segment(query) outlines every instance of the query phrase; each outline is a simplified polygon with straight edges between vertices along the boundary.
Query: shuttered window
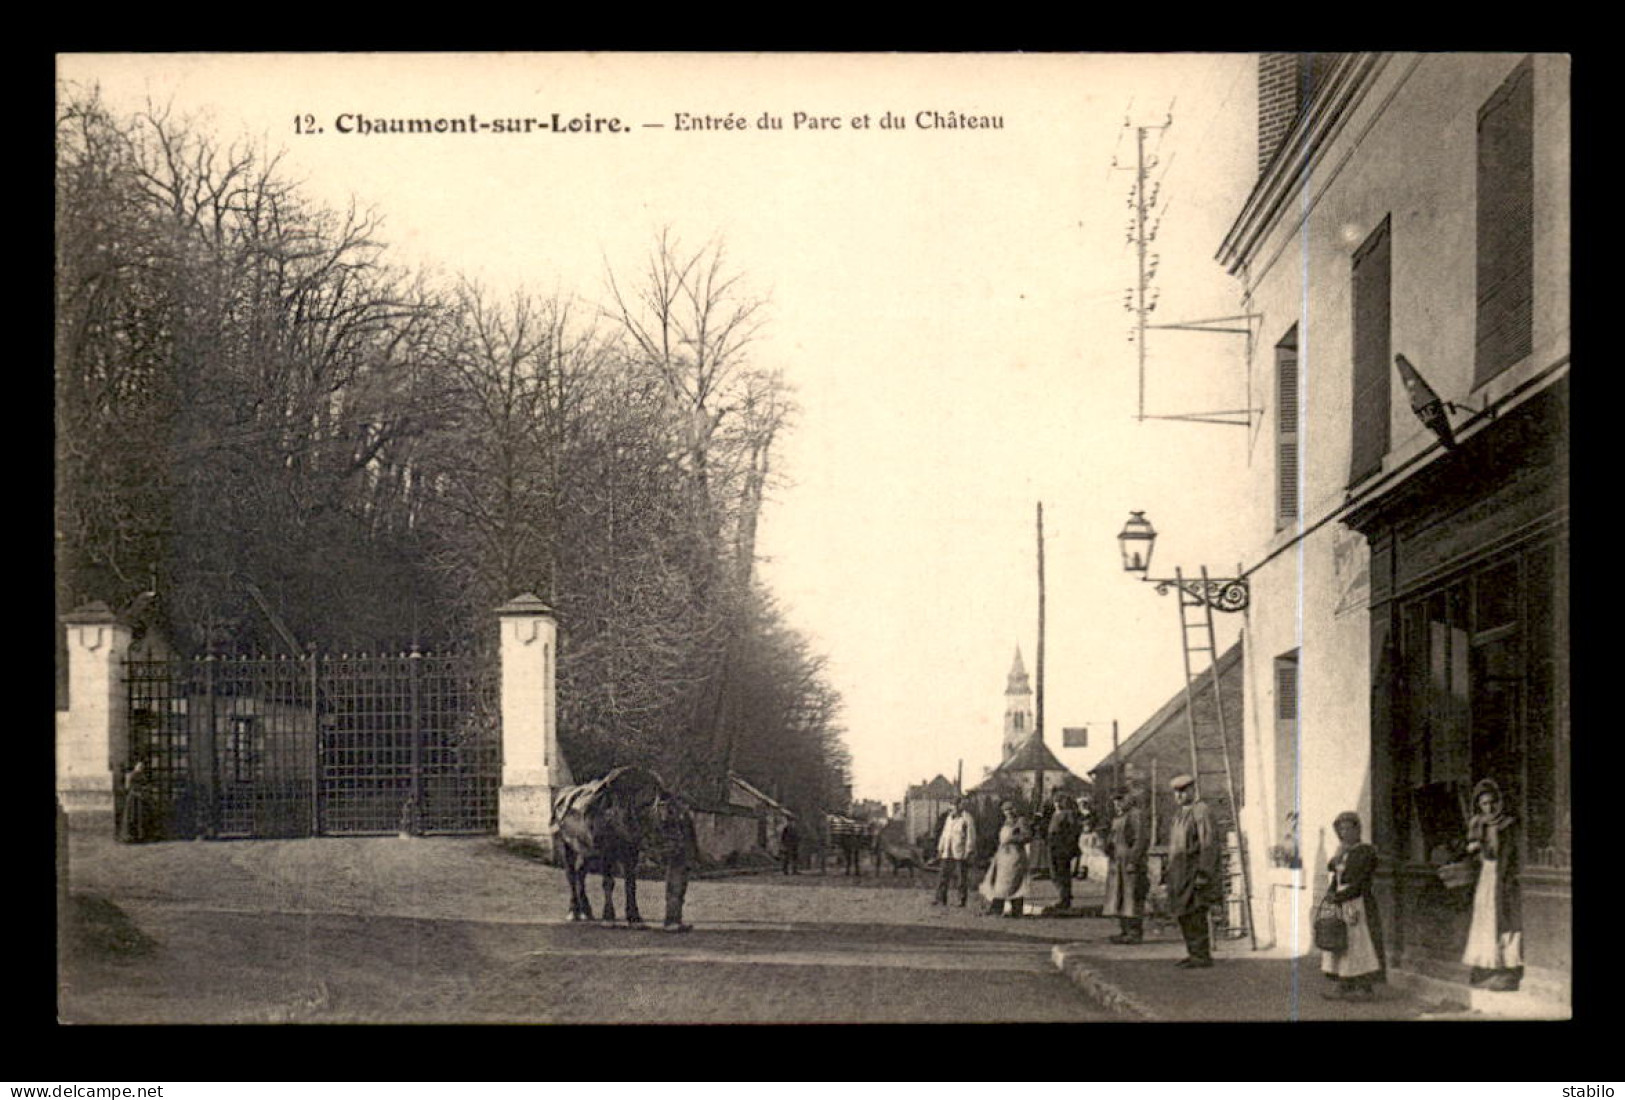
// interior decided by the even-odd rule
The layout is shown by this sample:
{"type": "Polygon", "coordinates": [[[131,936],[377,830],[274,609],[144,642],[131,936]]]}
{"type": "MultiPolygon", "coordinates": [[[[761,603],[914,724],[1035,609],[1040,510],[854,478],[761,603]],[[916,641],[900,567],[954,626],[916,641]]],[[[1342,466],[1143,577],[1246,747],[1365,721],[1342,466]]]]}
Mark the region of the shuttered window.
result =
{"type": "Polygon", "coordinates": [[[1276,410],[1277,494],[1276,525],[1277,530],[1296,522],[1300,516],[1299,499],[1300,453],[1299,444],[1299,385],[1297,327],[1293,327],[1276,348],[1276,410]]]}
{"type": "Polygon", "coordinates": [[[1390,308],[1391,276],[1390,219],[1386,217],[1355,253],[1352,272],[1353,332],[1351,486],[1379,471],[1390,441],[1390,308]]]}
{"type": "Polygon", "coordinates": [[[1474,384],[1478,386],[1527,356],[1532,350],[1533,277],[1533,59],[1526,57],[1480,110],[1478,121],[1477,203],[1477,304],[1474,384]]]}
{"type": "Polygon", "coordinates": [[[1298,715],[1298,659],[1297,651],[1275,659],[1276,684],[1276,718],[1282,721],[1294,721],[1298,715]]]}
{"type": "Polygon", "coordinates": [[[1299,810],[1300,765],[1299,708],[1299,651],[1294,650],[1274,658],[1275,692],[1274,752],[1275,758],[1276,821],[1277,835],[1285,846],[1295,847],[1298,840],[1297,817],[1299,810]]]}

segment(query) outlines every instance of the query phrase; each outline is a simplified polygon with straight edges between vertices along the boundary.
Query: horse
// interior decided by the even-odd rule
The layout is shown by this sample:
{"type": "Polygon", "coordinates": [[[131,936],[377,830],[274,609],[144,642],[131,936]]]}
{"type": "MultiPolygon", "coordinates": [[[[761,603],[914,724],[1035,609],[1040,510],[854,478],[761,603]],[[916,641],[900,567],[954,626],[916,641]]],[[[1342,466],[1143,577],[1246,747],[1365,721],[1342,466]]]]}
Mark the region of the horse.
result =
{"type": "Polygon", "coordinates": [[[612,923],[616,918],[614,899],[615,874],[619,871],[625,882],[627,925],[644,927],[637,900],[636,875],[643,844],[658,833],[660,803],[672,799],[659,777],[650,770],[632,765],[614,769],[600,779],[560,790],[554,798],[553,832],[571,890],[570,921],[594,920],[586,885],[589,861],[596,863],[602,876],[604,899],[601,920],[612,923]]]}
{"type": "Polygon", "coordinates": [[[873,839],[864,823],[836,814],[828,814],[828,821],[831,838],[842,857],[844,871],[847,875],[861,877],[861,860],[864,852],[873,852],[873,839]]]}

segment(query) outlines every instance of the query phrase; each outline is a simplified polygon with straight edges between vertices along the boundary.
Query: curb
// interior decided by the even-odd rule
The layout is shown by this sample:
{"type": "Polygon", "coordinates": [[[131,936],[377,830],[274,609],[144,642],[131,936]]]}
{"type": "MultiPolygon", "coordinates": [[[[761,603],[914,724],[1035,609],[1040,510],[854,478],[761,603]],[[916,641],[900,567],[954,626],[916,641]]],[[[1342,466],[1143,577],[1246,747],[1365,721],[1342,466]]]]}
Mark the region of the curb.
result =
{"type": "Polygon", "coordinates": [[[1143,1021],[1161,1021],[1162,1017],[1133,996],[1104,978],[1089,965],[1085,952],[1072,945],[1056,945],[1051,952],[1052,961],[1067,979],[1094,1002],[1116,1015],[1128,1020],[1143,1021]]]}

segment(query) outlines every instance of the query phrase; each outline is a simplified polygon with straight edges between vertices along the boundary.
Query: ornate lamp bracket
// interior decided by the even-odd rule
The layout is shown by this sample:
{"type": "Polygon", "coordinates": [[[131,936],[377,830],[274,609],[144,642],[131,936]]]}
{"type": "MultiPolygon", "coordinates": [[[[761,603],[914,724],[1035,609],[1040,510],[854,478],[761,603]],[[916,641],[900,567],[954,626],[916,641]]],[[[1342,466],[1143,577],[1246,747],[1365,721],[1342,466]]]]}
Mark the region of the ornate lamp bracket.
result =
{"type": "Polygon", "coordinates": [[[1204,580],[1196,578],[1144,578],[1149,583],[1154,584],[1158,595],[1165,595],[1172,589],[1177,588],[1198,605],[1204,604],[1219,612],[1240,612],[1248,606],[1250,593],[1247,581],[1243,578],[1208,578],[1204,580]]]}

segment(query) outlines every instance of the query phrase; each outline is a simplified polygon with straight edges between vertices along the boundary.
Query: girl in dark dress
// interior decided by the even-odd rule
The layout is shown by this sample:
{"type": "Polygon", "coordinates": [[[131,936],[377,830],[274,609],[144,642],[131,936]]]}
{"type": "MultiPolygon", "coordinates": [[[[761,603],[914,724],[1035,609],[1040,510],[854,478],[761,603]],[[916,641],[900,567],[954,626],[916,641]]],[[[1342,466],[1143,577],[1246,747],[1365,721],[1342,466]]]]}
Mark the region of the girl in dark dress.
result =
{"type": "Polygon", "coordinates": [[[1322,970],[1335,984],[1323,994],[1330,999],[1370,1000],[1373,996],[1373,983],[1385,981],[1385,962],[1381,922],[1373,890],[1377,859],[1376,848],[1361,841],[1361,821],[1357,814],[1345,811],[1334,820],[1333,826],[1340,843],[1337,852],[1327,865],[1330,876],[1327,904],[1335,907],[1348,929],[1347,946],[1340,952],[1323,951],[1322,970]]]}

